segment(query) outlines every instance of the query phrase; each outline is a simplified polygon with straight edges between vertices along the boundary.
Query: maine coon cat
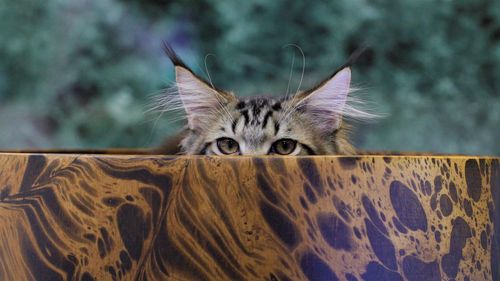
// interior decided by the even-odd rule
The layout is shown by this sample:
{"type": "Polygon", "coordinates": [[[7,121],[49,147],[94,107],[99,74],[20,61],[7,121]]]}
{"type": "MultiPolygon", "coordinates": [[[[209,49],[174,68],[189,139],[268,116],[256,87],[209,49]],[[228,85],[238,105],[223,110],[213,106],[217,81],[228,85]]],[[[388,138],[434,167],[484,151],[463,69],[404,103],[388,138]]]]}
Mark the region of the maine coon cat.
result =
{"type": "Polygon", "coordinates": [[[345,123],[345,118],[370,118],[374,116],[355,107],[359,100],[349,98],[351,87],[351,71],[349,65],[341,67],[328,78],[311,89],[296,94],[279,97],[251,97],[239,98],[232,92],[218,89],[209,82],[198,76],[181,60],[170,46],[165,45],[164,50],[174,65],[176,81],[175,90],[161,97],[157,106],[164,110],[183,109],[188,124],[175,139],[162,147],[159,152],[172,155],[172,145],[178,144],[179,154],[222,155],[306,155],[329,154],[351,154],[356,153],[348,138],[349,126],[345,123]]]}

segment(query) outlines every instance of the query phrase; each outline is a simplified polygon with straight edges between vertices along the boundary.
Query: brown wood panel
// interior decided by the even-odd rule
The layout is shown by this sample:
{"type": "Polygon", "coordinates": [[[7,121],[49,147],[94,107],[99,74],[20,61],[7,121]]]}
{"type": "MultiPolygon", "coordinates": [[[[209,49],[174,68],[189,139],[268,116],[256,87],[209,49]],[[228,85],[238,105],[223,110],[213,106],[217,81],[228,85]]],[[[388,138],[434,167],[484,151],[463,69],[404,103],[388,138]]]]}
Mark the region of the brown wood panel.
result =
{"type": "Polygon", "coordinates": [[[457,156],[372,156],[347,157],[329,156],[303,157],[175,157],[152,155],[119,155],[2,153],[0,157],[0,280],[494,280],[498,275],[498,209],[500,182],[500,159],[457,156]]]}

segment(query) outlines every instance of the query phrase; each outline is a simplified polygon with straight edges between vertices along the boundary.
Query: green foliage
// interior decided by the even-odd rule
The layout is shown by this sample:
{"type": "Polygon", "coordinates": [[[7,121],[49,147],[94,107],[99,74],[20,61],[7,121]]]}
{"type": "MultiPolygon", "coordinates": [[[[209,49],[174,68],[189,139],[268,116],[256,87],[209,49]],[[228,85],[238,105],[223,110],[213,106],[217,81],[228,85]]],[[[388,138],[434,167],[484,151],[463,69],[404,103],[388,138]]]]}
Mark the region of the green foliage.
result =
{"type": "Polygon", "coordinates": [[[479,154],[500,154],[499,138],[500,102],[499,86],[500,68],[500,22],[496,16],[500,11],[500,4],[493,1],[401,1],[397,2],[353,0],[303,2],[277,1],[220,1],[108,0],[70,1],[54,0],[40,1],[2,1],[0,8],[0,125],[4,131],[0,136],[0,147],[36,146],[71,147],[150,146],[176,130],[180,124],[168,124],[168,117],[143,116],[149,95],[165,87],[172,78],[172,69],[160,51],[161,40],[168,40],[198,73],[205,72],[204,59],[206,54],[213,53],[205,60],[213,82],[223,88],[233,89],[240,94],[282,94],[286,91],[291,68],[293,73],[289,89],[294,92],[299,86],[302,69],[302,58],[299,50],[289,44],[297,44],[305,54],[305,72],[301,89],[311,86],[328,76],[358,48],[370,46],[354,67],[354,82],[363,89],[365,97],[376,104],[376,109],[389,116],[374,124],[359,125],[355,138],[360,147],[374,150],[413,150],[479,154]]]}
{"type": "Polygon", "coordinates": [[[139,14],[116,1],[61,1],[51,0],[46,2],[23,0],[5,3],[0,8],[0,38],[7,38],[0,47],[0,79],[2,87],[0,97],[3,101],[0,109],[4,115],[14,119],[19,115],[23,116],[22,124],[3,124],[2,128],[14,132],[0,135],[1,145],[7,147],[30,146],[82,147],[133,146],[147,146],[153,129],[143,114],[149,94],[165,87],[168,61],[164,61],[157,35],[166,31],[169,21],[165,20],[150,24],[139,14]],[[34,122],[40,126],[20,136],[15,133],[18,127],[34,122]],[[37,140],[50,139],[41,143],[37,140]],[[153,37],[151,41],[141,41],[153,37]],[[28,112],[21,108],[29,108],[28,112]]]}

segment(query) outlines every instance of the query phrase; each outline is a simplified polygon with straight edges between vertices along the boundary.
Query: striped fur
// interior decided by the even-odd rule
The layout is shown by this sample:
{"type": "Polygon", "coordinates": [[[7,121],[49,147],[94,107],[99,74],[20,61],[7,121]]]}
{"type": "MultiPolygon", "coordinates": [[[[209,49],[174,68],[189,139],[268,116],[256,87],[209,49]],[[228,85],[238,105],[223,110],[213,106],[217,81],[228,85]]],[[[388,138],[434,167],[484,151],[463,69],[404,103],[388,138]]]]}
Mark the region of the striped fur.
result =
{"type": "Polygon", "coordinates": [[[209,127],[205,127],[203,131],[186,128],[183,134],[185,135],[181,143],[181,153],[186,154],[201,154],[212,155],[219,154],[216,143],[217,139],[223,137],[229,137],[237,141],[240,146],[240,154],[247,155],[262,155],[269,154],[272,143],[277,140],[287,138],[296,139],[300,147],[295,155],[334,154],[353,154],[354,150],[347,137],[348,130],[344,125],[340,127],[327,136],[322,136],[317,128],[313,126],[314,121],[309,119],[302,111],[295,111],[283,118],[286,109],[289,105],[291,98],[252,97],[253,98],[239,99],[227,104],[228,111],[232,114],[233,122],[227,122],[223,117],[216,121],[209,127]]]}

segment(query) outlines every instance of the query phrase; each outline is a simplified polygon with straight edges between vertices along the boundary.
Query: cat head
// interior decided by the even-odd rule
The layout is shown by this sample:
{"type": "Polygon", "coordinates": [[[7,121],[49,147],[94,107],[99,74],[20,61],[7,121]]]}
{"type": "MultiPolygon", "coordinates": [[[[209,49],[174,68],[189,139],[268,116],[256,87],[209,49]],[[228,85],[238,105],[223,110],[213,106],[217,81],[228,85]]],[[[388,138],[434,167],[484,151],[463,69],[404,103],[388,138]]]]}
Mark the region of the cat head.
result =
{"type": "Polygon", "coordinates": [[[218,89],[197,75],[183,63],[172,49],[167,44],[164,49],[174,65],[176,81],[176,96],[168,98],[170,103],[175,100],[179,100],[179,106],[184,109],[187,122],[187,128],[180,145],[183,154],[230,155],[264,155],[268,154],[283,155],[346,154],[355,153],[347,138],[347,127],[344,121],[345,117],[368,118],[370,114],[354,108],[349,102],[351,71],[349,67],[342,67],[327,79],[310,89],[291,96],[275,97],[251,97],[239,98],[231,92],[218,89]]]}

